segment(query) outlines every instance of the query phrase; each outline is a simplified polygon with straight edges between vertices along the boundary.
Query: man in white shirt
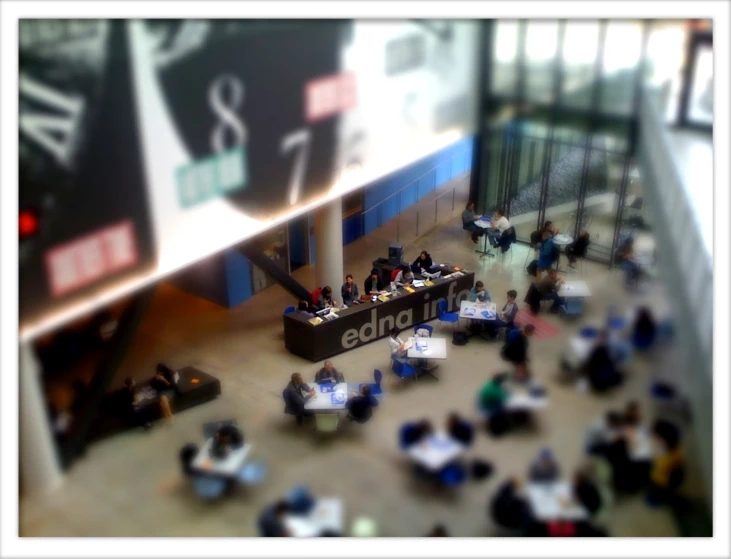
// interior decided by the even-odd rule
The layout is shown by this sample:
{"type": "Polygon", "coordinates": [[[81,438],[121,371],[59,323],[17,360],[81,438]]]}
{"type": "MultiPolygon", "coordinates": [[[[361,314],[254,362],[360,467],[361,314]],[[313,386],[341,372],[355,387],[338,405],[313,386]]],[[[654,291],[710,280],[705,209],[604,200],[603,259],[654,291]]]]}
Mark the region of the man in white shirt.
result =
{"type": "Polygon", "coordinates": [[[491,244],[495,247],[497,247],[499,238],[505,231],[512,226],[506,217],[503,210],[499,209],[496,212],[496,219],[493,220],[492,227],[488,232],[489,237],[491,244]]]}

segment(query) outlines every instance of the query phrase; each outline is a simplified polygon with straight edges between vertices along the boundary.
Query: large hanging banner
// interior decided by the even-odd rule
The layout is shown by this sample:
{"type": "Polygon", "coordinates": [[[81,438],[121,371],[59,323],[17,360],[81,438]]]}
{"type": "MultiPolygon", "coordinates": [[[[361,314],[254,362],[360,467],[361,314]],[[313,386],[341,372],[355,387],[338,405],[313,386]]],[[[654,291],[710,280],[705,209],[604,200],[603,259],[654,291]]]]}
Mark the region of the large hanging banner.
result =
{"type": "Polygon", "coordinates": [[[455,21],[366,22],[340,21],[159,20],[101,21],[24,20],[20,27],[20,98],[21,334],[27,336],[65,321],[205,257],[433,153],[473,132],[477,56],[476,23],[455,21]]]}

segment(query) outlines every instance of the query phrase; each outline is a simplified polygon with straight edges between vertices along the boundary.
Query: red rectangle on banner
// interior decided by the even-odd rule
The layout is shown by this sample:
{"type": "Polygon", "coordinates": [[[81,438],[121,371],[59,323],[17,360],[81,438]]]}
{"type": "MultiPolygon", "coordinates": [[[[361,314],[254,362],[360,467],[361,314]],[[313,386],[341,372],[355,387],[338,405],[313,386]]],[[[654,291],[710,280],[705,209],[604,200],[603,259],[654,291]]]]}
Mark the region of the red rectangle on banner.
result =
{"type": "Polygon", "coordinates": [[[49,251],[45,258],[51,292],[55,298],[82,287],[124,268],[134,265],[137,261],[137,252],[135,243],[133,226],[130,221],[126,221],[103,229],[49,251]]]}
{"type": "Polygon", "coordinates": [[[318,78],[306,84],[304,93],[305,105],[305,120],[310,123],[326,118],[355,107],[357,103],[356,82],[355,74],[350,72],[318,78]]]}

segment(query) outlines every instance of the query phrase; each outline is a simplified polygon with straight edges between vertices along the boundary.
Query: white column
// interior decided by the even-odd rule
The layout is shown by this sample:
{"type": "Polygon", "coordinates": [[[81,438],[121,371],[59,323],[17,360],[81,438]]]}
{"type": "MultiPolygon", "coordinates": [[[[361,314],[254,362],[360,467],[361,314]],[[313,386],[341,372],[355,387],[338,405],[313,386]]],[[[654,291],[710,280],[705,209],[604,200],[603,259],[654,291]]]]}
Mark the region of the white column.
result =
{"type": "Polygon", "coordinates": [[[319,208],[315,213],[314,227],[315,237],[315,262],[317,287],[323,287],[329,285],[333,291],[333,299],[341,305],[340,288],[344,281],[343,261],[342,208],[342,198],[337,199],[319,208]]]}
{"type": "Polygon", "coordinates": [[[19,351],[19,457],[21,493],[25,494],[51,491],[59,486],[64,478],[56,452],[55,443],[49,422],[41,380],[41,373],[39,365],[30,343],[21,343],[19,351]]]}

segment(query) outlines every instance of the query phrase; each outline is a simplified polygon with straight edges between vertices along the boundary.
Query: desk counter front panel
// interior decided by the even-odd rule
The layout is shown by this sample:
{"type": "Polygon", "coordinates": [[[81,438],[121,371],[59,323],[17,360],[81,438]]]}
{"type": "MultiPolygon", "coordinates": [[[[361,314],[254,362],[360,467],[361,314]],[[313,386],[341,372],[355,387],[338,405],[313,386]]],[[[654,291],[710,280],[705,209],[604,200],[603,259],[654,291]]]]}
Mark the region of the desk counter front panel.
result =
{"type": "MultiPolygon", "coordinates": [[[[391,328],[396,327],[403,331],[414,326],[437,318],[437,303],[441,300],[447,301],[448,311],[453,312],[459,309],[461,300],[466,300],[474,283],[474,272],[466,272],[461,277],[447,279],[441,278],[434,280],[434,285],[416,289],[413,294],[401,290],[400,294],[385,302],[365,303],[338,311],[339,318],[316,325],[310,324],[307,317],[299,313],[290,313],[283,316],[284,326],[285,347],[294,354],[316,362],[377,340],[387,337],[391,328]]],[[[384,346],[384,356],[387,350],[384,346]]]]}

